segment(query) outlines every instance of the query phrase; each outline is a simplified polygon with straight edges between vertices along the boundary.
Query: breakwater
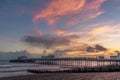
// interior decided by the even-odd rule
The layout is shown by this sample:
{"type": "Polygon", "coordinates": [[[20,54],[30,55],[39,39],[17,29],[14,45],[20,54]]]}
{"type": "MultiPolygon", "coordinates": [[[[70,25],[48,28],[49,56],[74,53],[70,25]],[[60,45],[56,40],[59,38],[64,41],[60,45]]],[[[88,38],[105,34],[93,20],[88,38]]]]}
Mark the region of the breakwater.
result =
{"type": "Polygon", "coordinates": [[[108,65],[106,66],[101,66],[91,67],[87,67],[79,68],[81,67],[77,68],[70,68],[59,70],[61,69],[37,69],[27,70],[28,72],[37,73],[81,73],[94,72],[120,72],[120,66],[116,65],[108,65]]]}

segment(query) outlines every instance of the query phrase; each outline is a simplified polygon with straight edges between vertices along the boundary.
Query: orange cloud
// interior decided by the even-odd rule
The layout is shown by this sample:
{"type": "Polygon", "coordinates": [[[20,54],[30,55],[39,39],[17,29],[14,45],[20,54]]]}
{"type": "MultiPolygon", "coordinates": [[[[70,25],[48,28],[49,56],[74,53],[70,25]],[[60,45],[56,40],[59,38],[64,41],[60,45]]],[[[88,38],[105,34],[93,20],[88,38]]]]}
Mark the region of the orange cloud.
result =
{"type": "Polygon", "coordinates": [[[81,10],[85,3],[85,0],[70,0],[72,1],[68,0],[53,0],[48,6],[48,7],[39,13],[36,14],[33,20],[34,22],[40,19],[45,19],[49,22],[47,23],[51,23],[50,24],[55,22],[59,17],[60,16],[61,16],[65,15],[70,14],[79,10],[81,10]]]}
{"type": "Polygon", "coordinates": [[[68,19],[66,19],[66,24],[68,25],[72,25],[79,22],[89,20],[87,19],[92,19],[98,16],[104,12],[101,9],[100,11],[100,6],[106,1],[104,0],[91,0],[91,2],[90,2],[87,0],[52,0],[52,2],[50,2],[46,8],[39,12],[34,15],[33,22],[35,22],[39,20],[39,19],[43,19],[47,21],[49,24],[53,24],[57,22],[55,21],[61,20],[63,17],[68,19]]]}
{"type": "Polygon", "coordinates": [[[67,30],[65,29],[54,27],[52,27],[52,32],[53,30],[56,35],[61,35],[67,32],[67,30]]]}
{"type": "Polygon", "coordinates": [[[119,29],[120,25],[119,23],[118,25],[112,26],[104,26],[96,28],[95,28],[91,31],[87,34],[89,34],[93,36],[100,36],[113,37],[120,37],[120,27],[119,29]]]}
{"type": "Polygon", "coordinates": [[[91,2],[86,2],[86,3],[81,11],[78,11],[80,12],[71,17],[70,18],[67,22],[67,26],[69,26],[79,23],[87,21],[95,18],[100,15],[104,13],[104,11],[100,9],[101,5],[106,1],[104,0],[91,0],[91,2]],[[79,16],[76,16],[77,15],[79,16]]]}
{"type": "Polygon", "coordinates": [[[96,28],[89,32],[89,34],[94,35],[100,35],[105,33],[111,31],[111,28],[107,26],[103,26],[103,27],[96,28]]]}

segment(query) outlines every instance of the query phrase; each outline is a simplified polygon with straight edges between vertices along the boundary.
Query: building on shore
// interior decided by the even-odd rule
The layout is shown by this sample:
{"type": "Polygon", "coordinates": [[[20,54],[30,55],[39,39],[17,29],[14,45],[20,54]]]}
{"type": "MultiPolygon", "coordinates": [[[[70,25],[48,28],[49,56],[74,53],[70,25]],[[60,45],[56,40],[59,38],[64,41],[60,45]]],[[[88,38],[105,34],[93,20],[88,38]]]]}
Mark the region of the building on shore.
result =
{"type": "Polygon", "coordinates": [[[47,53],[46,49],[45,51],[44,49],[43,54],[41,57],[43,59],[52,59],[56,57],[51,53],[47,53]]]}
{"type": "Polygon", "coordinates": [[[114,56],[110,56],[110,59],[113,60],[120,60],[120,53],[116,53],[118,54],[114,56]]]}
{"type": "Polygon", "coordinates": [[[46,55],[48,56],[43,56],[40,58],[45,59],[54,59],[56,57],[53,55],[46,55]]]}

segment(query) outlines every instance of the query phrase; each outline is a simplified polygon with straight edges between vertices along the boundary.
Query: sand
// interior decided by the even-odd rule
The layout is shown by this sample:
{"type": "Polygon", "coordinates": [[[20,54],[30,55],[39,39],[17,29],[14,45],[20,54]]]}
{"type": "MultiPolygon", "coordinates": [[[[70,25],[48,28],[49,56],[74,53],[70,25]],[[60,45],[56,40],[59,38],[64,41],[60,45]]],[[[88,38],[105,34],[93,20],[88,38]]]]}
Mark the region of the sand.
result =
{"type": "Polygon", "coordinates": [[[113,72],[109,73],[106,72],[102,73],[47,73],[37,74],[24,76],[20,76],[10,77],[0,78],[0,80],[120,80],[120,72],[113,72]]]}

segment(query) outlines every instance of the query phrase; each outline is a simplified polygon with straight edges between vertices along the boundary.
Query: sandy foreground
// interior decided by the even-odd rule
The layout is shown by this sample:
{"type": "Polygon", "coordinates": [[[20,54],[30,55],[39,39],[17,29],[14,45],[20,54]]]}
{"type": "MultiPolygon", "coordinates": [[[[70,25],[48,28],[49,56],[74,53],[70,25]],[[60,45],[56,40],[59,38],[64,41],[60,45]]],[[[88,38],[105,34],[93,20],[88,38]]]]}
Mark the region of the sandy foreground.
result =
{"type": "Polygon", "coordinates": [[[37,74],[24,76],[20,76],[10,77],[0,78],[0,80],[120,80],[120,72],[115,72],[107,73],[103,72],[105,73],[47,73],[37,74]]]}

